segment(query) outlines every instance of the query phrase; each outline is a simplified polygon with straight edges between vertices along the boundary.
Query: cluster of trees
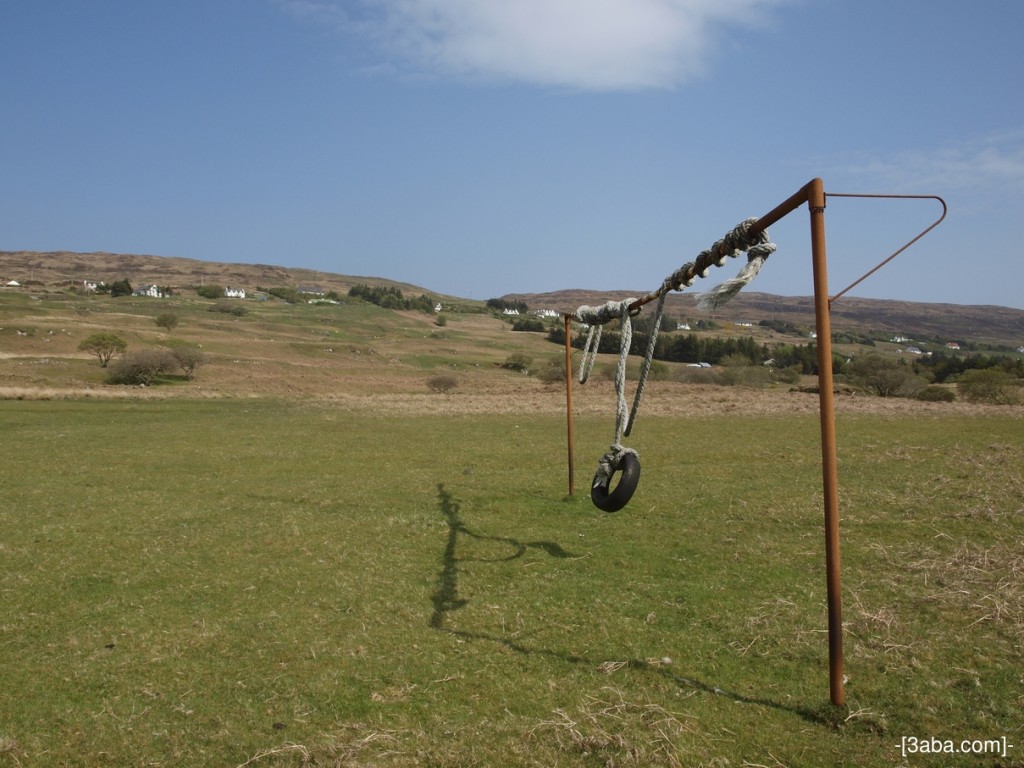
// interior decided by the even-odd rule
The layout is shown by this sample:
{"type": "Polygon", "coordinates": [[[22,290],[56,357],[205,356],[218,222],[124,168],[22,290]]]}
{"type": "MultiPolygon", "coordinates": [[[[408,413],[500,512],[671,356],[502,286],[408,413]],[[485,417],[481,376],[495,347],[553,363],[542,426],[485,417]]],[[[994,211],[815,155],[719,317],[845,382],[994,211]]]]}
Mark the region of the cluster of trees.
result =
{"type": "Polygon", "coordinates": [[[393,287],[373,287],[361,284],[352,287],[347,294],[351,297],[359,298],[386,309],[411,310],[417,310],[427,312],[433,312],[434,306],[434,301],[424,294],[416,298],[406,298],[400,289],[393,287]]]}
{"type": "Polygon", "coordinates": [[[108,369],[107,378],[110,384],[151,385],[162,376],[169,375],[180,369],[188,381],[194,379],[196,369],[206,360],[203,353],[197,346],[180,344],[171,349],[149,349],[127,352],[127,342],[115,333],[101,332],[90,335],[79,344],[78,349],[94,355],[99,359],[101,367],[108,369]]]}
{"type": "Polygon", "coordinates": [[[929,356],[916,359],[913,364],[914,371],[935,383],[942,383],[953,380],[972,370],[997,369],[1005,371],[1009,376],[1024,380],[1024,359],[1012,357],[1008,355],[996,355],[974,354],[964,356],[952,355],[940,351],[929,356]]]}
{"type": "MultiPolygon", "coordinates": [[[[771,357],[768,348],[757,343],[752,337],[728,338],[702,337],[692,333],[684,335],[674,334],[659,335],[655,346],[654,359],[672,362],[694,363],[705,362],[717,365],[727,358],[743,358],[753,365],[759,365],[771,357]]],[[[607,329],[603,331],[599,344],[599,353],[614,354],[620,352],[621,332],[607,329]]],[[[630,347],[630,354],[645,355],[650,336],[638,328],[633,330],[630,347]]],[[[565,334],[563,325],[557,325],[548,332],[548,340],[564,345],[565,334]]],[[[583,349],[588,334],[582,332],[573,337],[572,347],[583,349]]]]}
{"type": "Polygon", "coordinates": [[[544,332],[548,327],[542,319],[535,316],[528,315],[518,317],[512,324],[512,331],[535,332],[544,332]]]}
{"type": "Polygon", "coordinates": [[[962,358],[934,355],[940,359],[907,361],[878,354],[869,354],[852,359],[843,370],[845,379],[881,397],[915,397],[928,400],[954,400],[954,390],[939,384],[956,383],[956,394],[968,401],[997,404],[1012,404],[1020,401],[1024,390],[1024,361],[1002,356],[973,355],[962,358]]]}
{"type": "Polygon", "coordinates": [[[524,313],[528,311],[528,307],[526,303],[521,301],[513,301],[496,298],[492,298],[487,300],[486,304],[487,308],[502,312],[506,310],[514,310],[520,313],[524,313]]]}

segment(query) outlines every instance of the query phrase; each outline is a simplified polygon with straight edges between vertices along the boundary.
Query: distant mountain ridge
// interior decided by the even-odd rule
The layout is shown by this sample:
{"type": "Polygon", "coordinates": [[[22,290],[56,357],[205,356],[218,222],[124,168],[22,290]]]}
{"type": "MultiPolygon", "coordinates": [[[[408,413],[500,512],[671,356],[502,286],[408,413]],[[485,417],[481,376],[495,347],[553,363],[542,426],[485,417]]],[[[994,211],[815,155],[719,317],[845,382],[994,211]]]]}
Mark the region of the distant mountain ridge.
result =
{"type": "MultiPolygon", "coordinates": [[[[943,338],[949,341],[968,341],[1008,345],[1014,347],[1024,344],[1024,310],[991,305],[962,305],[873,299],[843,296],[831,308],[831,318],[833,331],[864,332],[873,330],[920,338],[943,338]]],[[[681,319],[710,318],[720,322],[749,322],[757,325],[761,320],[790,322],[810,328],[814,327],[814,299],[809,296],[790,297],[749,291],[741,292],[723,307],[710,314],[696,307],[698,292],[670,293],[666,300],[666,314],[681,319]]],[[[646,291],[623,291],[601,292],[579,289],[542,293],[511,293],[503,298],[510,301],[522,301],[531,307],[544,307],[570,313],[581,305],[598,305],[610,300],[619,300],[646,295],[646,291]]]]}
{"type": "MultiPolygon", "coordinates": [[[[0,285],[12,280],[25,284],[56,288],[88,280],[110,282],[126,278],[134,285],[149,283],[180,288],[208,284],[247,288],[308,285],[345,294],[355,284],[395,286],[412,295],[423,293],[453,299],[428,288],[385,278],[344,275],[317,270],[269,265],[214,262],[175,257],[132,254],[18,251],[0,251],[0,285]]],[[[1016,348],[1024,343],[1024,310],[998,306],[931,303],[870,299],[844,296],[834,304],[831,314],[833,330],[855,332],[878,331],[920,338],[941,338],[951,341],[1002,344],[1016,348]]],[[[810,328],[815,324],[812,297],[791,297],[744,291],[709,317],[719,321],[758,323],[763,320],[790,322],[810,328]]],[[[647,291],[602,291],[571,289],[550,292],[508,294],[497,298],[524,302],[533,309],[547,308],[569,313],[582,304],[596,305],[613,300],[645,295],[647,291]]],[[[695,307],[698,292],[670,293],[665,310],[673,317],[693,320],[710,316],[695,307]]]]}

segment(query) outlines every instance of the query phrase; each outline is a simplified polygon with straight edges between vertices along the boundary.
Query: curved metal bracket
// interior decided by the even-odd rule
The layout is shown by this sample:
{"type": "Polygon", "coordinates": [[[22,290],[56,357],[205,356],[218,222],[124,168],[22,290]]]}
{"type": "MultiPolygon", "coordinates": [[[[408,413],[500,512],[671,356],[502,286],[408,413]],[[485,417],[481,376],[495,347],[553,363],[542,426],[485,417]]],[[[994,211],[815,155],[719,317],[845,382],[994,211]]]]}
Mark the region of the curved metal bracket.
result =
{"type": "Polygon", "coordinates": [[[897,256],[919,240],[944,220],[948,210],[946,202],[940,196],[932,195],[866,194],[839,193],[826,193],[826,197],[871,198],[900,199],[931,199],[936,200],[942,205],[942,212],[937,220],[889,256],[848,286],[830,298],[828,302],[830,308],[835,301],[887,264],[897,256]]]}

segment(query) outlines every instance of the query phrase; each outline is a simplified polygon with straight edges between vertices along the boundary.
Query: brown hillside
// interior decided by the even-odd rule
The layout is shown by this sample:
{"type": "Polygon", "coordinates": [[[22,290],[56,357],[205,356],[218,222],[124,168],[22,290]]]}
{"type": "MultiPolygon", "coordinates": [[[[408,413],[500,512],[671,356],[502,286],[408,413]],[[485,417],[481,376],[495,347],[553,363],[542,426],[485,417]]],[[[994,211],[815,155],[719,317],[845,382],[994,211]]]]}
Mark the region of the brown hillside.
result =
{"type": "MultiPolygon", "coordinates": [[[[961,305],[868,299],[844,296],[833,305],[831,315],[833,330],[863,333],[874,331],[920,339],[943,339],[949,341],[1001,344],[1016,347],[1024,344],[1024,310],[997,306],[961,305]]],[[[674,318],[694,320],[704,317],[721,322],[748,322],[756,325],[763,320],[788,322],[810,329],[814,327],[813,297],[787,297],[755,292],[741,292],[726,305],[710,315],[696,308],[698,292],[671,293],[666,301],[666,312],[674,318]]],[[[618,300],[645,295],[647,291],[620,291],[605,293],[583,290],[566,290],[546,293],[510,294],[503,299],[526,302],[531,308],[549,308],[568,313],[583,305],[598,305],[610,300],[618,300]]]]}
{"type": "MultiPolygon", "coordinates": [[[[316,286],[322,290],[346,293],[354,284],[392,285],[411,295],[434,292],[422,287],[378,277],[349,276],[314,270],[269,265],[210,262],[184,258],[130,254],[15,251],[0,251],[0,284],[14,279],[25,285],[41,287],[66,286],[88,280],[110,282],[126,278],[134,285],[149,283],[180,288],[210,284],[247,288],[316,286]]],[[[844,296],[832,308],[833,330],[864,333],[873,331],[919,339],[998,344],[1016,347],[1024,344],[1024,310],[998,306],[961,305],[868,299],[844,296]]],[[[785,321],[811,330],[815,324],[812,297],[788,297],[744,291],[711,317],[717,321],[758,323],[763,320],[785,321]]],[[[569,313],[582,304],[597,305],[609,300],[647,294],[645,290],[601,292],[569,289],[555,292],[511,294],[504,299],[524,301],[532,308],[548,308],[569,313]]],[[[706,315],[696,309],[697,291],[670,294],[666,309],[673,318],[696,320],[706,315]]]]}

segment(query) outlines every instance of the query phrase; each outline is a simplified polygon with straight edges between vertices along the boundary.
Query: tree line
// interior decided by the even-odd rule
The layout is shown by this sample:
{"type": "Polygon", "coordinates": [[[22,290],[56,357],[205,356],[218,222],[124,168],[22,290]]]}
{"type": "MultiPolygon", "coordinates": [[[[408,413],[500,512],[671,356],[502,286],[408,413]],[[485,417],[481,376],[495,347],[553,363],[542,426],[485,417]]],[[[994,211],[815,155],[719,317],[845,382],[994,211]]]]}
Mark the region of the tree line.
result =
{"type": "Polygon", "coordinates": [[[415,298],[406,298],[400,289],[390,286],[379,286],[373,287],[366,285],[360,284],[352,287],[347,294],[351,297],[358,298],[386,309],[413,310],[432,312],[436,303],[429,297],[423,294],[415,298]]]}

